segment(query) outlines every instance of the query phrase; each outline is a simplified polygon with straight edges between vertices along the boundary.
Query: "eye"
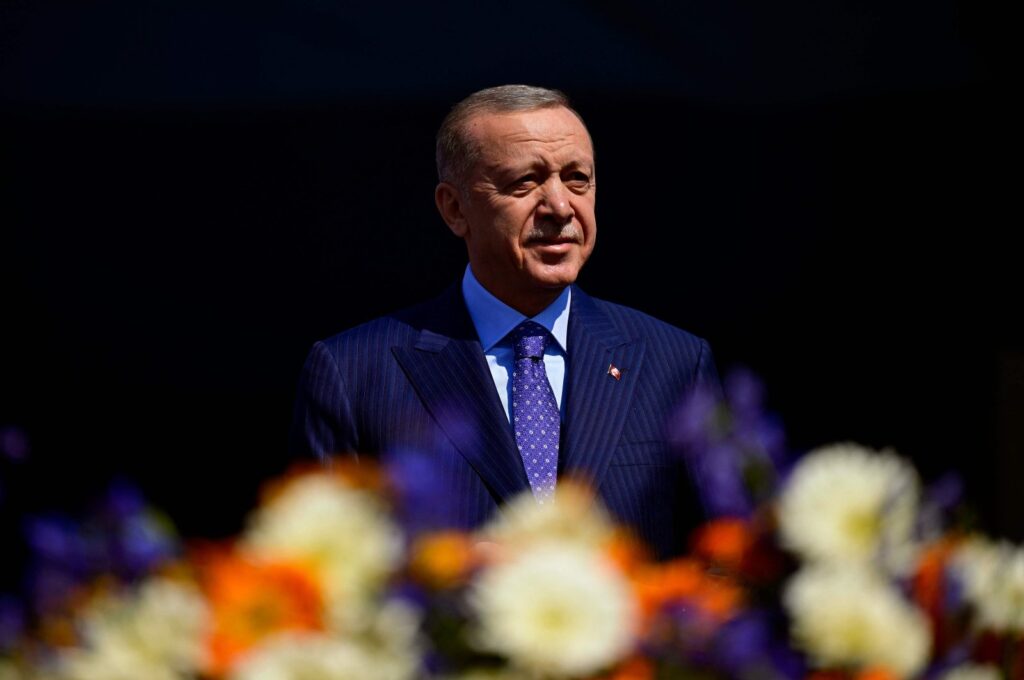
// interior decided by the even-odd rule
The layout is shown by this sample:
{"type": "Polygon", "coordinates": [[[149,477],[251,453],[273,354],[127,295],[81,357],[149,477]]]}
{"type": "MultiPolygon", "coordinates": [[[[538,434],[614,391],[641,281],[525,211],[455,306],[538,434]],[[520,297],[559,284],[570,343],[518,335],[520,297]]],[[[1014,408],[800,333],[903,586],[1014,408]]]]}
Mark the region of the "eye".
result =
{"type": "Polygon", "coordinates": [[[528,173],[516,179],[510,183],[506,190],[512,193],[522,193],[527,192],[537,185],[537,177],[535,173],[528,173]]]}
{"type": "Polygon", "coordinates": [[[576,171],[572,171],[565,180],[565,184],[571,189],[575,191],[585,191],[590,187],[591,179],[587,173],[578,170],[576,171]]]}

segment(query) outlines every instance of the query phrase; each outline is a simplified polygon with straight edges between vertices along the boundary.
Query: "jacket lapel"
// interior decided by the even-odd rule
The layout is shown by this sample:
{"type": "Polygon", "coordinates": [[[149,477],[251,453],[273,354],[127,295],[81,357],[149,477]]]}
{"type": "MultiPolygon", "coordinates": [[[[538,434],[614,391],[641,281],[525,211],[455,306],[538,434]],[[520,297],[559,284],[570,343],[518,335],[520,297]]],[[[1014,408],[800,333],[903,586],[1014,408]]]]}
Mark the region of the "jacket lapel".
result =
{"type": "Polygon", "coordinates": [[[500,504],[530,487],[511,429],[496,391],[481,347],[458,287],[454,286],[437,301],[421,327],[420,334],[412,348],[397,346],[390,348],[428,411],[462,455],[489,487],[500,504]]]}
{"type": "Polygon", "coordinates": [[[621,435],[640,373],[645,351],[644,341],[624,336],[591,298],[574,286],[569,320],[567,356],[566,418],[559,473],[571,476],[581,476],[598,489],[621,435]],[[620,371],[618,380],[608,372],[612,364],[620,371]]]}

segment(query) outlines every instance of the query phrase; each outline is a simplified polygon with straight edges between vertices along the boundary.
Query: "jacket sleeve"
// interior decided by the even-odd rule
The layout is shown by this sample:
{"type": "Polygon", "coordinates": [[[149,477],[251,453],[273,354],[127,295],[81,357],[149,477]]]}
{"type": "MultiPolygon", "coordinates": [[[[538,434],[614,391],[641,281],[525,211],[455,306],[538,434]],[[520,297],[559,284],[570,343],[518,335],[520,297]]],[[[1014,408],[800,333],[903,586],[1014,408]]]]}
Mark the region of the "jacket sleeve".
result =
{"type": "Polygon", "coordinates": [[[720,400],[723,396],[723,390],[710,347],[706,340],[701,339],[700,343],[701,349],[695,374],[694,387],[698,389],[703,389],[708,390],[720,400]]]}
{"type": "Polygon", "coordinates": [[[290,452],[294,459],[314,457],[324,460],[334,454],[353,453],[357,450],[358,442],[351,404],[348,398],[344,381],[336,359],[322,342],[317,342],[309,353],[301,374],[294,412],[289,444],[290,452]]]}

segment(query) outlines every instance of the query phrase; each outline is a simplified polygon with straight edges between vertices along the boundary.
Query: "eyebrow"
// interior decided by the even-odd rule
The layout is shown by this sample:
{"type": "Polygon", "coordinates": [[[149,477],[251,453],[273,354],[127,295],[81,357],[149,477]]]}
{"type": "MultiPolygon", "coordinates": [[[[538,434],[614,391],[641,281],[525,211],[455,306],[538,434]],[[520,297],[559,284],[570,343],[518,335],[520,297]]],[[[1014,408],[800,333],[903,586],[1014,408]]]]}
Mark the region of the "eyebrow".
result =
{"type": "MultiPolygon", "coordinates": [[[[500,177],[517,177],[522,174],[536,171],[542,168],[546,173],[549,169],[546,163],[539,157],[525,157],[515,161],[492,163],[485,165],[485,171],[500,177]]],[[[569,170],[583,169],[592,175],[596,173],[594,159],[573,159],[559,169],[559,173],[569,170]]]]}

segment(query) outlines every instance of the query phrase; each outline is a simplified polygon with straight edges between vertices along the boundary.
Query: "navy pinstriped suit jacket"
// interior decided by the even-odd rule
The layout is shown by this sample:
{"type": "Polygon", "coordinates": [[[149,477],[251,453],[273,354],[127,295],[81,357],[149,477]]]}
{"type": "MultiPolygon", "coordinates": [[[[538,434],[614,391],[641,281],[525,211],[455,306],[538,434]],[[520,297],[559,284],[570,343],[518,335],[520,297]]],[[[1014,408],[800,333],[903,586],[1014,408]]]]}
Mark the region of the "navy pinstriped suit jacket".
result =
{"type": "MultiPolygon", "coordinates": [[[[529,488],[524,466],[457,283],[435,300],[358,326],[313,346],[302,373],[292,434],[292,454],[323,456],[341,452],[384,453],[415,450],[430,456],[443,482],[452,526],[472,528],[489,519],[502,502],[529,488]]],[[[635,529],[660,557],[681,553],[691,530],[702,518],[694,484],[678,454],[668,450],[666,422],[686,390],[699,383],[718,385],[710,349],[704,340],[632,309],[593,298],[573,287],[568,332],[565,401],[558,474],[588,478],[612,514],[635,529]],[[608,374],[610,363],[621,369],[619,381],[608,374]]]]}

